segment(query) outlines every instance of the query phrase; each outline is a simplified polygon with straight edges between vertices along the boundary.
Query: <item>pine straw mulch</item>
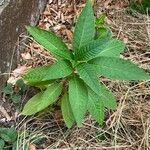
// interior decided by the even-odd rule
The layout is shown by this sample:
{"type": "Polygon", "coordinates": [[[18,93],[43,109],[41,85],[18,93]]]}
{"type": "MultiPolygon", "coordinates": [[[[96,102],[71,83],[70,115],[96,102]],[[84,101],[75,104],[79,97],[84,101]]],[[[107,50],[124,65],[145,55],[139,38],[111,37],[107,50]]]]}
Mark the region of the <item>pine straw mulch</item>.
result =
{"type": "MultiPolygon", "coordinates": [[[[17,123],[17,127],[19,131],[29,132],[28,139],[21,135],[18,139],[18,150],[23,150],[25,143],[38,149],[89,149],[94,150],[92,149],[129,150],[148,150],[150,146],[150,82],[136,82],[114,81],[104,78],[102,80],[114,93],[118,101],[118,107],[116,111],[107,111],[106,116],[106,122],[103,127],[99,127],[91,117],[92,116],[87,116],[81,128],[75,126],[71,129],[66,128],[62,120],[59,109],[55,108],[51,111],[47,110],[43,113],[32,117],[19,119],[17,123]],[[30,145],[36,137],[44,138],[40,144],[34,145],[30,145]]],[[[116,3],[112,0],[98,0],[95,6],[96,12],[98,16],[104,12],[107,16],[107,22],[113,31],[113,36],[123,40],[127,45],[125,53],[120,56],[131,61],[146,69],[149,73],[150,69],[150,19],[148,15],[143,15],[131,10],[127,9],[128,1],[124,0],[124,4],[121,0],[116,3]]],[[[72,39],[72,34],[74,23],[81,9],[84,5],[84,1],[80,0],[77,1],[67,0],[60,1],[50,0],[46,8],[42,15],[38,26],[45,29],[53,31],[63,38],[68,44],[69,47],[72,39]]],[[[30,43],[26,45],[26,50],[21,54],[22,58],[22,62],[27,68],[49,64],[54,62],[56,60],[48,54],[42,47],[35,42],[32,38],[28,37],[30,43]]]]}

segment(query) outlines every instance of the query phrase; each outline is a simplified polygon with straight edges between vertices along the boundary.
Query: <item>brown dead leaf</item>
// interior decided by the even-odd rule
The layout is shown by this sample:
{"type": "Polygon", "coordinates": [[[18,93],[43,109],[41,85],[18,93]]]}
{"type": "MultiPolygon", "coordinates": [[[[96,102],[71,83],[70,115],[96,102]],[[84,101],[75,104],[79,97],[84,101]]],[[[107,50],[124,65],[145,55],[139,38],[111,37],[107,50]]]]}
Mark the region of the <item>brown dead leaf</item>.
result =
{"type": "Polygon", "coordinates": [[[50,12],[46,10],[46,11],[43,12],[43,15],[48,16],[52,15],[51,14],[50,12]]]}
{"type": "Polygon", "coordinates": [[[94,6],[95,0],[91,0],[92,4],[92,6],[94,6]]]}
{"type": "Polygon", "coordinates": [[[11,76],[7,81],[7,83],[9,83],[13,85],[15,85],[15,84],[18,79],[19,78],[13,77],[15,76],[11,76]]]}
{"type": "Polygon", "coordinates": [[[30,53],[22,53],[21,55],[24,61],[25,60],[30,60],[31,58],[31,57],[30,53]]]}
{"type": "Polygon", "coordinates": [[[2,114],[6,119],[8,121],[12,120],[11,119],[11,118],[3,106],[0,105],[0,113],[2,113],[2,114]]]}
{"type": "Polygon", "coordinates": [[[16,81],[20,79],[21,77],[21,75],[23,75],[27,69],[28,68],[24,65],[25,66],[20,66],[13,71],[12,72],[11,76],[10,77],[7,81],[7,83],[11,83],[9,84],[15,85],[16,81]]]}
{"type": "Polygon", "coordinates": [[[20,66],[17,68],[12,72],[14,77],[18,77],[25,73],[25,71],[27,68],[25,65],[24,66],[20,66]]]}
{"type": "Polygon", "coordinates": [[[30,144],[29,146],[29,150],[37,150],[35,145],[34,144],[30,144]]]}

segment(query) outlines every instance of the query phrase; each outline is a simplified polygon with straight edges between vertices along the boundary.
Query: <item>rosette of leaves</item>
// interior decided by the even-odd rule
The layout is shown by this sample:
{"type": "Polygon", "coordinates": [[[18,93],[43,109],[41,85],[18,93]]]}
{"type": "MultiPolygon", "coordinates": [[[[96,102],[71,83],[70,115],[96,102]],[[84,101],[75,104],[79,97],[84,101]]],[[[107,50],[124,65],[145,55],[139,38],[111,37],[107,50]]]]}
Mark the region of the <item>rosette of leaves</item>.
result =
{"type": "Polygon", "coordinates": [[[103,76],[107,77],[111,79],[124,80],[149,80],[150,77],[145,71],[129,61],[119,58],[120,54],[124,51],[125,45],[123,42],[117,39],[113,39],[111,32],[103,32],[102,35],[96,32],[95,18],[90,0],[86,0],[86,5],[82,11],[77,21],[74,32],[73,37],[72,46],[72,50],[69,50],[66,44],[58,37],[54,33],[43,30],[36,27],[28,26],[27,31],[33,36],[35,40],[39,43],[49,52],[55,57],[57,58],[57,62],[51,65],[44,66],[29,70],[23,75],[23,79],[29,84],[33,86],[45,86],[45,89],[42,88],[41,92],[31,98],[27,103],[24,108],[22,112],[23,115],[31,115],[43,110],[49,106],[59,101],[61,105],[62,114],[65,122],[69,129],[75,122],[80,127],[82,123],[85,115],[88,111],[96,121],[100,124],[102,124],[104,120],[104,114],[106,109],[110,109],[115,110],[117,106],[116,100],[111,91],[108,90],[104,84],[99,81],[99,77],[103,76]]]}
{"type": "Polygon", "coordinates": [[[12,127],[13,128],[0,128],[0,150],[8,149],[6,148],[9,147],[14,147],[11,149],[16,150],[16,148],[15,148],[17,137],[18,135],[16,129],[12,127]]]}
{"type": "Polygon", "coordinates": [[[22,79],[20,79],[16,81],[15,85],[11,84],[12,83],[7,83],[7,85],[2,88],[2,92],[5,94],[6,98],[7,99],[11,101],[9,102],[14,102],[12,103],[17,104],[20,102],[21,102],[22,97],[23,93],[27,90],[27,87],[24,83],[22,79]]]}

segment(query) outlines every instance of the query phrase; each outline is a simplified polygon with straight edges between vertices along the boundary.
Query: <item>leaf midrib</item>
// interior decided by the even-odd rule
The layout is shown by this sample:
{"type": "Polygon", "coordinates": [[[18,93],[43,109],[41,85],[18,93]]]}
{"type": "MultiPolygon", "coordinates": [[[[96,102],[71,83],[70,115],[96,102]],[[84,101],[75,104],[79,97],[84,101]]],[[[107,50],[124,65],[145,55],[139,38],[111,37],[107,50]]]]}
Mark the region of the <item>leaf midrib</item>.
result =
{"type": "MultiPolygon", "coordinates": [[[[77,96],[78,96],[77,99],[79,99],[79,94],[78,90],[79,92],[78,88],[77,79],[75,77],[75,85],[77,96]]],[[[76,100],[75,103],[76,101],[75,105],[76,106],[77,103],[78,104],[79,104],[76,100]]],[[[77,105],[78,106],[79,106],[81,105],[77,105]]]]}
{"type": "MultiPolygon", "coordinates": [[[[38,31],[34,31],[38,37],[42,37],[44,40],[52,45],[53,45],[54,48],[58,50],[58,49],[55,45],[50,42],[48,41],[50,40],[46,40],[48,39],[44,37],[39,35],[37,32],[38,31]]],[[[46,47],[44,46],[43,46],[44,48],[46,47]]],[[[48,45],[48,47],[49,47],[49,46],[48,45]]]]}
{"type": "MultiPolygon", "coordinates": [[[[46,48],[48,52],[49,51],[53,54],[57,55],[61,57],[61,56],[65,56],[66,58],[70,60],[71,58],[70,53],[69,55],[69,51],[67,55],[67,49],[68,51],[67,46],[65,49],[65,46],[63,50],[62,48],[60,49],[57,47],[46,38],[44,36],[40,36],[38,33],[39,32],[34,30],[35,34],[33,37],[35,37],[36,34],[36,36],[41,38],[42,37],[43,40],[47,42],[44,42],[48,44],[44,46],[43,45],[42,43],[41,46],[45,48],[45,50],[46,48]],[[55,51],[51,49],[53,49],[57,50],[55,51]],[[58,51],[60,52],[57,52],[58,51]]],[[[39,41],[38,39],[37,41],[39,41]]],[[[41,43],[40,41],[39,43],[41,43]]],[[[43,44],[43,41],[42,42],[43,44]]]]}
{"type": "MultiPolygon", "coordinates": [[[[106,66],[103,64],[102,68],[105,68],[111,70],[111,71],[114,70],[117,72],[117,71],[121,72],[120,71],[119,69],[106,66]]],[[[97,64],[91,64],[97,67],[101,67],[97,64]]]]}

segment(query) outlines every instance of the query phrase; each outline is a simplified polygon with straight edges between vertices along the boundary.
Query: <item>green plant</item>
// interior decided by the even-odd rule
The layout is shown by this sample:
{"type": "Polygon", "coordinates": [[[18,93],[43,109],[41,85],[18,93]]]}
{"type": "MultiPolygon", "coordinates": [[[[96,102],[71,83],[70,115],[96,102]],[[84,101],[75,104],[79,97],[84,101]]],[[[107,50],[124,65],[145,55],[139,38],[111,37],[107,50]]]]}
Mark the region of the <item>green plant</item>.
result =
{"type": "Polygon", "coordinates": [[[15,128],[0,128],[0,150],[7,149],[7,147],[13,147],[14,150],[17,150],[15,148],[17,137],[17,135],[18,137],[17,132],[15,128]]]}
{"type": "Polygon", "coordinates": [[[4,93],[7,98],[7,99],[16,104],[20,102],[22,97],[23,93],[26,91],[27,87],[24,83],[22,79],[18,79],[20,80],[17,80],[15,85],[13,85],[9,83],[4,87],[2,89],[3,94],[4,93]]]}
{"type": "Polygon", "coordinates": [[[147,13],[148,12],[149,14],[150,10],[150,4],[149,0],[138,0],[140,1],[134,0],[129,0],[129,7],[135,10],[136,10],[141,13],[147,13]]]}
{"type": "MultiPolygon", "coordinates": [[[[81,126],[84,117],[87,111],[91,114],[94,119],[100,124],[102,124],[104,120],[104,115],[105,109],[116,109],[117,104],[115,98],[111,92],[99,81],[98,77],[105,76],[112,79],[123,80],[149,80],[150,76],[142,69],[138,68],[138,66],[126,60],[119,58],[121,52],[123,52],[125,45],[122,41],[112,38],[111,32],[107,33],[108,32],[103,32],[101,37],[101,30],[96,32],[95,27],[98,29],[98,25],[95,26],[95,20],[93,10],[91,5],[90,0],[87,0],[86,5],[81,14],[76,25],[73,37],[72,48],[71,52],[58,36],[52,33],[35,27],[29,26],[27,28],[28,32],[33,36],[36,41],[42,45],[52,54],[57,58],[57,62],[51,65],[44,66],[29,70],[23,75],[23,79],[30,85],[35,86],[45,85],[45,89],[42,88],[42,91],[30,99],[25,106],[22,112],[23,115],[31,115],[36,113],[57,102],[60,102],[63,116],[65,122],[68,128],[69,128],[76,122],[78,126],[81,126]]],[[[104,24],[102,20],[102,25],[104,24]]]]}

